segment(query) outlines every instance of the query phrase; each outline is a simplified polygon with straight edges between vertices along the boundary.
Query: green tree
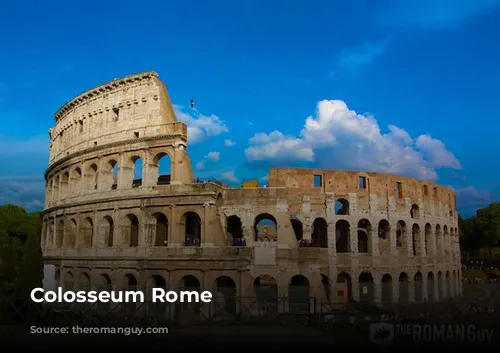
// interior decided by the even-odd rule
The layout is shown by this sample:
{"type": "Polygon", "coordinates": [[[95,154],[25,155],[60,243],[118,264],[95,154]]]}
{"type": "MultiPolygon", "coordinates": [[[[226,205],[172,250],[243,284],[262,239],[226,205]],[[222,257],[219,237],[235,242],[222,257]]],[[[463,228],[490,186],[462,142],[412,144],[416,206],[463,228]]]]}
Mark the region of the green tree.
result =
{"type": "Polygon", "coordinates": [[[491,248],[499,244],[500,240],[500,203],[491,203],[488,207],[477,210],[476,215],[462,221],[461,224],[461,242],[464,249],[471,250],[476,250],[484,247],[492,249],[491,248]]]}

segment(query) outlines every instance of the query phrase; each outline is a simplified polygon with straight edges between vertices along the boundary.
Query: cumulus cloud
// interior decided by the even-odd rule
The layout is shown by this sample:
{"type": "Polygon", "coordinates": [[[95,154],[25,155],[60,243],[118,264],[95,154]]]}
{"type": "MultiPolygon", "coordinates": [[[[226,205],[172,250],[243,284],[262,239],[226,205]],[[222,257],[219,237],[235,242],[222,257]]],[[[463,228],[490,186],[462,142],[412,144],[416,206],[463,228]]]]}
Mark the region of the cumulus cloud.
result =
{"type": "Polygon", "coordinates": [[[225,146],[227,147],[231,147],[235,145],[236,145],[236,143],[229,139],[226,139],[224,142],[225,146]]]}
{"type": "Polygon", "coordinates": [[[194,144],[202,142],[210,137],[214,137],[229,131],[226,125],[218,116],[213,114],[209,116],[199,113],[196,109],[192,109],[189,113],[184,111],[182,106],[174,106],[176,117],[187,124],[188,128],[189,143],[194,144]]]}
{"type": "Polygon", "coordinates": [[[220,152],[214,151],[210,152],[204,157],[206,158],[212,162],[216,162],[220,160],[220,152]]]}
{"type": "Polygon", "coordinates": [[[447,150],[443,142],[433,138],[429,135],[423,135],[413,138],[403,129],[394,125],[389,125],[388,132],[383,133],[374,117],[367,114],[359,114],[347,107],[346,103],[340,100],[322,100],[317,105],[316,115],[307,118],[299,136],[287,136],[278,130],[270,133],[259,133],[250,138],[248,147],[244,152],[249,163],[265,162],[276,165],[298,162],[314,162],[317,167],[324,168],[355,169],[400,174],[431,180],[437,179],[436,169],[443,168],[461,169],[460,162],[451,152],[447,150]]]}
{"type": "Polygon", "coordinates": [[[20,176],[10,175],[0,176],[0,204],[14,204],[25,208],[29,211],[35,211],[43,209],[44,205],[45,191],[45,183],[43,175],[24,175],[20,176]]]}
{"type": "Polygon", "coordinates": [[[494,197],[489,191],[485,190],[479,190],[475,187],[470,185],[469,186],[454,188],[456,187],[448,186],[455,191],[457,198],[457,204],[459,208],[485,207],[494,201],[494,197]]]}
{"type": "Polygon", "coordinates": [[[230,183],[236,183],[240,181],[240,179],[239,178],[235,176],[235,172],[233,171],[226,171],[228,172],[223,172],[220,177],[221,180],[230,183]]]}
{"type": "Polygon", "coordinates": [[[204,162],[200,161],[196,163],[195,168],[199,170],[201,170],[205,168],[205,166],[204,162]]]}

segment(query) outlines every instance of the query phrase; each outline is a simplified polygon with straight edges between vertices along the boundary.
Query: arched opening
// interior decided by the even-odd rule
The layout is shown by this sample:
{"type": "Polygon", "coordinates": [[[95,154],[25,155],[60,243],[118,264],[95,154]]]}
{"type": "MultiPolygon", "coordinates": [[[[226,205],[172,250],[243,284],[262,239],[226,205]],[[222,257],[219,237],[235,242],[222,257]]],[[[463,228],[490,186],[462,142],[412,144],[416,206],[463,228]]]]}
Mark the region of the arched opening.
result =
{"type": "Polygon", "coordinates": [[[139,244],[139,221],[137,216],[133,214],[130,214],[126,217],[128,221],[127,227],[128,239],[128,243],[130,247],[137,247],[139,244]]]}
{"type": "Polygon", "coordinates": [[[158,174],[157,185],[166,185],[170,184],[171,180],[171,160],[170,156],[166,153],[158,153],[154,159],[155,163],[157,166],[158,174]]]}
{"type": "Polygon", "coordinates": [[[69,174],[68,172],[64,172],[61,178],[61,182],[60,187],[61,185],[61,191],[60,191],[62,199],[68,196],[69,196],[68,188],[69,182],[69,174]]]}
{"type": "Polygon", "coordinates": [[[459,292],[457,278],[457,274],[455,270],[453,270],[452,273],[451,284],[453,292],[455,296],[458,296],[459,292]]]}
{"type": "Polygon", "coordinates": [[[60,183],[60,178],[61,177],[57,176],[53,179],[52,184],[52,191],[53,201],[56,200],[58,200],[60,197],[59,187],[60,183]]]}
{"type": "Polygon", "coordinates": [[[110,277],[106,274],[101,274],[100,278],[99,289],[101,291],[111,291],[112,289],[112,282],[110,277]]]}
{"type": "Polygon", "coordinates": [[[414,298],[416,302],[422,302],[423,300],[423,277],[421,273],[419,272],[417,272],[414,277],[414,298]]]}
{"type": "Polygon", "coordinates": [[[408,275],[406,273],[402,272],[399,277],[399,302],[402,303],[408,303],[409,301],[409,289],[410,287],[408,275]]]}
{"type": "Polygon", "coordinates": [[[291,313],[309,313],[309,282],[307,278],[301,275],[296,275],[291,278],[289,285],[289,307],[291,313]]]}
{"type": "Polygon", "coordinates": [[[80,275],[79,282],[80,282],[78,287],[82,290],[87,292],[90,291],[91,287],[91,282],[90,277],[87,273],[83,273],[80,275]]]}
{"type": "Polygon", "coordinates": [[[441,271],[439,271],[437,275],[438,297],[439,302],[445,298],[444,294],[443,281],[443,275],[441,271]]]}
{"type": "Polygon", "coordinates": [[[361,219],[358,223],[357,235],[358,239],[358,252],[361,253],[367,253],[371,252],[371,226],[370,222],[366,219],[361,219]]]}
{"type": "Polygon", "coordinates": [[[449,298],[453,297],[451,282],[451,276],[449,271],[446,271],[445,284],[446,288],[445,297],[449,298]]]}
{"type": "Polygon", "coordinates": [[[442,246],[446,260],[448,259],[449,251],[449,237],[448,228],[446,225],[443,227],[442,246]]]}
{"type": "Polygon", "coordinates": [[[378,233],[377,231],[378,237],[379,249],[381,254],[390,254],[390,225],[388,221],[384,219],[383,219],[379,221],[378,226],[378,233]]]}
{"type": "Polygon", "coordinates": [[[368,272],[364,272],[360,274],[359,279],[359,294],[360,302],[371,303],[375,302],[374,301],[375,287],[372,275],[368,272]]]}
{"type": "Polygon", "coordinates": [[[155,227],[155,235],[154,246],[167,246],[168,244],[168,220],[166,216],[161,213],[157,213],[152,216],[154,217],[156,222],[155,227]]]}
{"type": "Polygon", "coordinates": [[[143,163],[141,158],[137,156],[135,156],[131,158],[132,164],[133,162],[132,183],[132,187],[138,187],[142,185],[143,173],[143,163]]]}
{"type": "Polygon", "coordinates": [[[410,211],[410,215],[412,219],[419,219],[420,217],[420,213],[419,206],[415,204],[414,203],[411,207],[410,211]]]}
{"type": "Polygon", "coordinates": [[[442,237],[441,228],[439,224],[437,224],[435,229],[436,245],[437,249],[436,250],[436,255],[442,255],[442,251],[443,241],[442,237]]]}
{"type": "Polygon", "coordinates": [[[64,221],[62,220],[61,219],[57,225],[56,238],[56,248],[61,248],[63,247],[64,231],[64,221]]]}
{"type": "MultiPolygon", "coordinates": [[[[182,285],[184,291],[196,292],[200,292],[201,284],[200,286],[200,281],[195,276],[189,275],[187,275],[181,278],[181,287],[182,285]]],[[[194,302],[190,303],[186,302],[181,303],[182,306],[182,310],[193,311],[191,312],[199,313],[200,311],[200,303],[198,302],[194,302]]]]}
{"type": "Polygon", "coordinates": [[[425,226],[424,230],[425,244],[425,251],[427,255],[434,255],[434,250],[432,246],[432,227],[428,222],[425,226]]]}
{"type": "Polygon", "coordinates": [[[201,220],[198,214],[194,212],[188,212],[183,215],[184,231],[185,232],[184,237],[185,238],[184,245],[189,247],[193,246],[197,247],[201,245],[201,220]]]}
{"type": "Polygon", "coordinates": [[[82,170],[78,167],[76,168],[70,172],[70,186],[72,187],[68,187],[72,190],[68,190],[68,194],[76,194],[76,192],[75,191],[80,189],[81,187],[80,183],[82,180],[82,170]]]}
{"type": "Polygon", "coordinates": [[[326,301],[329,302],[330,302],[330,287],[329,278],[325,275],[321,274],[322,282],[322,286],[324,290],[324,293],[326,297],[326,301]]]}
{"type": "Polygon", "coordinates": [[[216,290],[218,294],[219,299],[223,299],[223,303],[218,303],[220,307],[223,311],[235,315],[237,310],[236,293],[236,285],[233,279],[227,276],[221,276],[216,279],[216,290]]]}
{"type": "Polygon", "coordinates": [[[54,244],[53,243],[55,235],[54,232],[55,225],[54,227],[54,222],[53,218],[51,218],[48,223],[48,228],[47,233],[48,231],[47,238],[47,246],[48,248],[52,248],[54,244]]]}
{"type": "Polygon", "coordinates": [[[66,236],[67,238],[67,242],[66,246],[69,248],[75,248],[76,246],[77,232],[77,223],[75,219],[71,219],[68,227],[66,236]]]}
{"type": "Polygon", "coordinates": [[[393,289],[392,276],[389,274],[385,274],[382,278],[382,288],[381,299],[383,303],[389,303],[393,301],[393,289]]]}
{"type": "Polygon", "coordinates": [[[407,229],[406,223],[403,221],[398,221],[397,225],[396,236],[396,244],[397,248],[402,249],[406,249],[407,229]]]}
{"type": "Polygon", "coordinates": [[[268,275],[261,275],[254,279],[253,285],[256,297],[259,304],[259,311],[265,314],[272,314],[277,312],[278,300],[278,288],[276,280],[272,277],[268,275]]]}
{"type": "Polygon", "coordinates": [[[342,198],[339,198],[335,203],[334,210],[335,208],[335,214],[338,215],[349,215],[349,203],[346,199],[342,198]]]}
{"type": "Polygon", "coordinates": [[[92,164],[86,169],[85,174],[85,186],[86,184],[88,190],[97,190],[98,188],[98,168],[96,164],[92,164]]]}
{"type": "Polygon", "coordinates": [[[418,224],[413,224],[412,229],[412,251],[414,256],[422,255],[421,254],[421,250],[420,243],[421,245],[420,236],[420,228],[418,224]]]}
{"type": "Polygon", "coordinates": [[[74,288],[74,277],[72,273],[71,272],[67,272],[64,276],[64,278],[63,287],[64,291],[72,291],[74,288]]]}
{"type": "Polygon", "coordinates": [[[322,218],[316,218],[313,223],[312,242],[314,247],[327,248],[328,246],[328,226],[326,220],[322,218]]]}
{"type": "Polygon", "coordinates": [[[428,272],[427,279],[427,299],[430,303],[431,302],[436,300],[434,293],[435,289],[435,285],[434,276],[433,272],[428,272]]]}
{"type": "Polygon", "coordinates": [[[264,213],[259,215],[255,218],[254,225],[255,241],[262,242],[273,242],[277,241],[277,222],[275,218],[271,215],[267,213],[264,213]]]}
{"type": "Polygon", "coordinates": [[[111,216],[105,216],[103,219],[102,225],[103,229],[104,241],[105,246],[109,247],[113,247],[114,235],[114,222],[111,216]]]}
{"type": "Polygon", "coordinates": [[[135,276],[131,274],[126,274],[125,277],[125,289],[128,290],[133,291],[137,290],[137,286],[138,284],[137,280],[135,276]]]}
{"type": "Polygon", "coordinates": [[[245,246],[246,242],[244,238],[242,223],[240,218],[235,215],[231,215],[226,220],[226,229],[228,238],[231,242],[233,246],[245,246]]]}
{"type": "Polygon", "coordinates": [[[292,228],[294,232],[296,239],[299,242],[299,246],[302,246],[303,234],[303,225],[301,221],[297,219],[293,218],[291,218],[291,222],[292,228]]]}
{"type": "Polygon", "coordinates": [[[348,273],[344,272],[341,272],[337,277],[335,286],[336,292],[336,298],[338,302],[346,303],[352,299],[352,281],[351,277],[348,273]]]}
{"type": "Polygon", "coordinates": [[[87,248],[91,248],[93,245],[94,227],[92,219],[88,217],[84,219],[82,230],[83,236],[83,247],[87,248]]]}
{"type": "Polygon", "coordinates": [[[339,253],[349,253],[350,251],[350,227],[349,223],[345,220],[340,220],[336,222],[336,252],[339,253]]]}
{"type": "Polygon", "coordinates": [[[112,159],[104,164],[101,170],[101,176],[102,188],[105,190],[112,190],[117,189],[118,175],[118,164],[116,160],[112,159]]]}
{"type": "Polygon", "coordinates": [[[159,288],[166,289],[167,286],[165,278],[163,276],[155,274],[155,275],[152,276],[152,284],[154,288],[159,288]]]}

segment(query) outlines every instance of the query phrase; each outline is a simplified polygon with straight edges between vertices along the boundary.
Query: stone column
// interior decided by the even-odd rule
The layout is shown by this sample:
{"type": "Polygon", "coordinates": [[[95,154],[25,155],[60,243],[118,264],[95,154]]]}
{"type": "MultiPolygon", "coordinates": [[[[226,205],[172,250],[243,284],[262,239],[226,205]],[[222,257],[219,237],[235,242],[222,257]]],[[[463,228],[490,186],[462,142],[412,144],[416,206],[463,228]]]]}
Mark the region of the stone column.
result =
{"type": "Polygon", "coordinates": [[[335,224],[334,222],[330,222],[329,224],[328,222],[328,227],[327,231],[328,231],[327,236],[328,242],[327,240],[328,246],[328,252],[329,256],[335,256],[336,254],[336,229],[335,224]]]}
{"type": "Polygon", "coordinates": [[[397,273],[393,273],[392,276],[392,298],[393,302],[398,303],[399,301],[400,294],[399,291],[399,276],[397,273]]]}
{"type": "Polygon", "coordinates": [[[379,239],[378,234],[378,228],[376,228],[372,226],[372,228],[370,232],[370,237],[369,241],[371,242],[371,255],[375,257],[381,256],[380,255],[379,239]]]}
{"type": "Polygon", "coordinates": [[[390,232],[390,251],[391,257],[393,256],[397,256],[397,225],[391,225],[390,232]]]}
{"type": "Polygon", "coordinates": [[[214,241],[213,240],[214,233],[210,232],[210,222],[208,221],[211,217],[211,212],[213,208],[211,204],[207,202],[203,204],[204,210],[204,214],[202,227],[201,242],[200,246],[205,247],[209,247],[213,246],[214,241]]]}
{"type": "Polygon", "coordinates": [[[357,256],[358,254],[358,248],[357,229],[357,224],[355,228],[351,226],[349,228],[349,235],[350,247],[350,251],[353,256],[357,256]]]}

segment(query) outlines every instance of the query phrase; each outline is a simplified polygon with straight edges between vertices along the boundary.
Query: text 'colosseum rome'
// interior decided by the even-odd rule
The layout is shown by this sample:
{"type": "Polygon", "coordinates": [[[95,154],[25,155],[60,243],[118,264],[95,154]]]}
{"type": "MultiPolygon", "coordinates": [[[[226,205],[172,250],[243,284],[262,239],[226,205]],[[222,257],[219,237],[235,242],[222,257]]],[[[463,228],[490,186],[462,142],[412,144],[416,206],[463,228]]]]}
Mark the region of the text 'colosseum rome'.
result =
{"type": "Polygon", "coordinates": [[[455,193],[449,189],[433,183],[394,175],[350,171],[284,168],[270,169],[268,187],[245,185],[239,188],[230,188],[217,181],[200,181],[195,178],[186,149],[188,141],[186,124],[177,120],[166,88],[155,72],[146,72],[112,81],[85,92],[65,104],[55,115],[56,124],[50,131],[50,161],[45,176],[47,182],[42,241],[44,262],[56,266],[56,278],[65,289],[115,289],[164,287],[170,290],[189,287],[239,298],[256,298],[269,303],[282,297],[289,297],[289,305],[279,310],[294,310],[314,297],[318,304],[339,305],[350,300],[375,303],[438,301],[461,295],[461,268],[455,193]],[[161,165],[170,171],[166,174],[160,172],[161,165]],[[133,172],[140,169],[142,177],[133,172]]]}

